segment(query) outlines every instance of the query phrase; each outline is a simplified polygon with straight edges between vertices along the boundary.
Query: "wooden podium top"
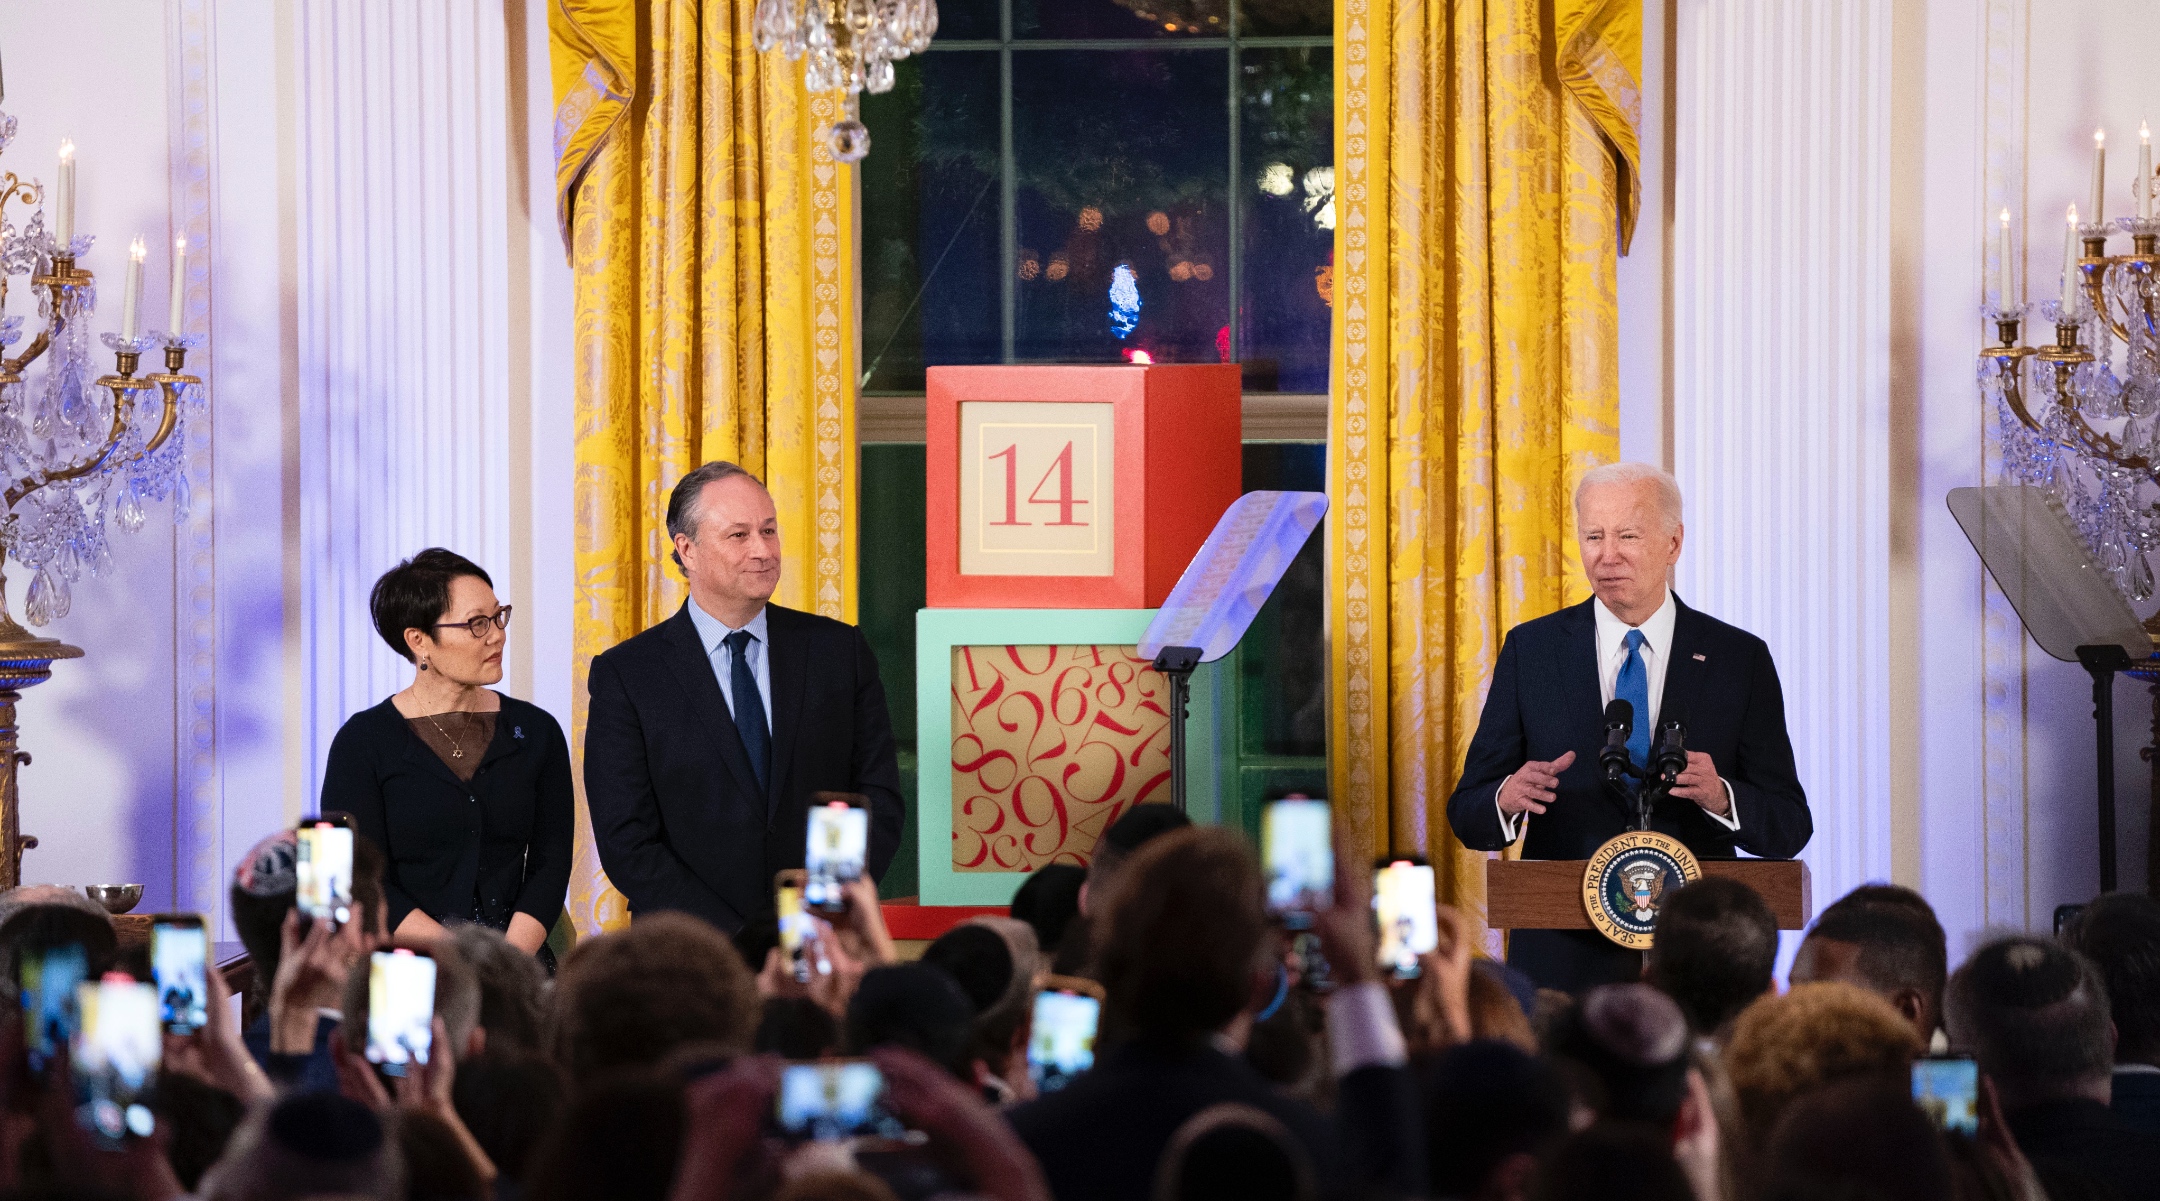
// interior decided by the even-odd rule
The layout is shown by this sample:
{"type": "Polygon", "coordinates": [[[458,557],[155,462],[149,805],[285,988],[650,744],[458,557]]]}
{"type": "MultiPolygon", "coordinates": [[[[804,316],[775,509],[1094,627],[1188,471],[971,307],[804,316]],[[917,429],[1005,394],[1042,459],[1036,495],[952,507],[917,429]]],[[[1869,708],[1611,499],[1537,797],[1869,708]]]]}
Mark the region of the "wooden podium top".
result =
{"type": "MultiPolygon", "coordinates": [[[[1493,859],[1487,862],[1487,924],[1498,929],[1592,929],[1582,901],[1582,877],[1587,861],[1509,860],[1493,859]]],[[[1811,879],[1805,862],[1796,860],[1703,860],[1700,864],[1706,877],[1727,877],[1747,884],[1763,897],[1781,929],[1803,930],[1812,916],[1811,879]]]]}

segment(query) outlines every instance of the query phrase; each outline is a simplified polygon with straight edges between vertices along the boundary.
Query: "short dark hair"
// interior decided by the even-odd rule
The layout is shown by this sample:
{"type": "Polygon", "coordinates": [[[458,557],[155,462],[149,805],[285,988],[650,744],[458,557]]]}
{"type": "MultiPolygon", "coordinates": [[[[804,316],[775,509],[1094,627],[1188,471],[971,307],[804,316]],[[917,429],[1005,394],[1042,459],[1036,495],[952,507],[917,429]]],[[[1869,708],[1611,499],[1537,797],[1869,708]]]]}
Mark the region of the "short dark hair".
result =
{"type": "Polygon", "coordinates": [[[523,1195],[533,1201],[615,1201],[667,1197],[685,1139],[686,1101],[683,1080],[677,1072],[654,1067],[610,1072],[580,1084],[529,1170],[523,1195]]]}
{"type": "Polygon", "coordinates": [[[897,1045],[916,1051],[964,1082],[973,1082],[970,1048],[974,1009],[962,986],[943,970],[920,962],[878,966],[867,972],[847,1006],[843,1035],[850,1054],[861,1054],[875,1047],[897,1045]]]}
{"type": "Polygon", "coordinates": [[[2109,998],[2098,970],[2085,956],[2051,941],[2028,935],[1999,939],[1980,948],[1949,980],[1946,1019],[1953,1044],[1971,1055],[2004,1092],[2006,1106],[2057,1098],[2095,1079],[2106,1080],[2113,1069],[2109,998]]]}
{"type": "Polygon", "coordinates": [[[370,593],[369,606],[378,633],[401,657],[414,662],[413,654],[404,637],[406,629],[421,629],[433,640],[436,626],[448,609],[451,585],[457,577],[476,577],[492,588],[492,580],[482,568],[459,554],[440,547],[428,547],[380,576],[370,593]]]}
{"type": "Polygon", "coordinates": [[[2064,943],[2090,960],[2101,974],[2109,997],[2117,1038],[2115,1057],[2117,1063],[2160,1064],[2160,903],[2142,893],[2110,893],[2085,906],[2062,933],[2064,943]]]}
{"type": "Polygon", "coordinates": [[[1868,1076],[1832,1081],[1797,1098],[1778,1121],[1765,1150],[1769,1196],[1811,1196],[1887,1197],[1907,1201],[1950,1201],[1960,1195],[1950,1151],[1940,1131],[1912,1100],[1907,1083],[1868,1076]]]}
{"type": "Polygon", "coordinates": [[[1098,911],[1109,901],[1109,892],[1130,857],[1148,842],[1162,835],[1192,826],[1187,814],[1167,803],[1136,805],[1104,831],[1092,852],[1086,878],[1091,908],[1098,911]]]}
{"type": "Polygon", "coordinates": [[[1066,932],[1078,914],[1078,895],[1081,884],[1087,879],[1087,869],[1074,864],[1052,863],[1039,868],[1025,880],[1014,894],[1009,909],[1010,916],[1027,923],[1035,930],[1039,947],[1045,955],[1055,955],[1062,945],[1066,932]]]}
{"type": "Polygon", "coordinates": [[[544,1057],[506,1044],[498,1047],[491,1029],[489,1044],[478,1058],[457,1063],[452,1098],[459,1117],[503,1176],[512,1181],[524,1181],[528,1168],[567,1104],[567,1085],[558,1069],[544,1057]]]}
{"type": "Polygon", "coordinates": [[[580,942],[566,958],[558,974],[547,1025],[552,1056],[574,1079],[583,1080],[602,1070],[656,1064],[685,1047],[704,1046],[729,1055],[749,1048],[761,1011],[754,978],[726,937],[705,921],[677,912],[662,912],[638,920],[628,929],[580,942]]]}
{"type": "Polygon", "coordinates": [[[1253,853],[1238,835],[1217,827],[1191,827],[1153,838],[1132,857],[1104,912],[1098,978],[1105,985],[1104,1034],[1108,1042],[1124,1040],[1176,1045],[1205,1040],[1247,1008],[1269,923],[1261,904],[1263,880],[1253,853]]]}
{"type": "Polygon", "coordinates": [[[1859,886],[1824,910],[1809,935],[1849,943],[1859,948],[1854,967],[1875,991],[1886,994],[1909,988],[1921,992],[1939,1013],[1948,972],[1946,935],[1929,902],[1912,890],[1897,885],[1875,884],[1859,886]]]}
{"type": "Polygon", "coordinates": [[[1671,1153],[1669,1131],[1650,1125],[1620,1122],[1596,1124],[1564,1138],[1545,1158],[1533,1196],[1538,1201],[1582,1201],[1587,1198],[1615,1198],[1624,1201],[1684,1201],[1694,1196],[1692,1187],[1671,1153]]]}
{"type": "Polygon", "coordinates": [[[1450,1048],[1435,1061],[1423,1088],[1428,1162],[1433,1196],[1468,1197],[1480,1195],[1491,1172],[1510,1156],[1522,1154],[1537,1156],[1568,1133],[1571,1110],[1569,1091],[1558,1069],[1508,1043],[1482,1039],[1450,1048]]]}
{"type": "Polygon", "coordinates": [[[1648,958],[1648,981],[1675,1000],[1694,1029],[1705,1034],[1715,1032],[1758,997],[1771,990],[1778,949],[1776,921],[1762,897],[1742,882],[1720,877],[1708,877],[1685,885],[1665,900],[1656,917],[1655,940],[1648,958]]]}
{"type": "Polygon", "coordinates": [[[701,494],[707,485],[739,476],[747,478],[762,488],[763,482],[748,470],[732,462],[714,460],[702,464],[679,479],[671,492],[666,515],[666,530],[671,546],[669,555],[679,569],[683,566],[678,553],[672,549],[672,539],[679,534],[696,539],[698,526],[702,518],[701,494]]]}

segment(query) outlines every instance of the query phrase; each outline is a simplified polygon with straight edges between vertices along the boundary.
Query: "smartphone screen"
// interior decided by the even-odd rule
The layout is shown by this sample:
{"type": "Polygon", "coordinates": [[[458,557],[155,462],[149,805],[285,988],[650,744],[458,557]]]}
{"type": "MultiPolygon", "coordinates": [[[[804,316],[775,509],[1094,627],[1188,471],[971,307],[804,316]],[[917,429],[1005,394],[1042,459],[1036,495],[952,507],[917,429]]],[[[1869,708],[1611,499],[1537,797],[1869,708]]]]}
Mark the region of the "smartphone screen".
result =
{"type": "Polygon", "coordinates": [[[154,1092],[164,1033],[156,987],[116,972],[95,983],[83,983],[77,988],[81,1020],[71,1051],[78,1123],[106,1147],[118,1147],[128,1133],[144,1138],[155,1132],[154,1092]]]}
{"type": "Polygon", "coordinates": [[[152,973],[159,1001],[161,1021],[168,1032],[185,1035],[200,1029],[207,1023],[207,968],[208,943],[201,917],[193,915],[161,915],[153,920],[152,973]]]}
{"type": "Polygon", "coordinates": [[[82,946],[70,944],[39,952],[27,951],[21,956],[20,985],[29,1065],[34,1073],[42,1073],[62,1046],[70,1045],[80,1024],[79,988],[87,978],[87,958],[82,946]]]}
{"type": "Polygon", "coordinates": [[[1279,800],[1266,805],[1262,821],[1263,867],[1266,874],[1269,911],[1279,915],[1304,915],[1328,905],[1332,891],[1334,865],[1329,804],[1323,800],[1279,800]]]}
{"type": "Polygon", "coordinates": [[[1032,1030],[1028,1048],[1028,1069],[1038,1091],[1049,1092],[1063,1087],[1092,1066],[1101,1005],[1097,998],[1080,993],[1047,989],[1037,994],[1034,1004],[1032,1030]]]}
{"type": "Polygon", "coordinates": [[[779,944],[788,961],[794,980],[806,984],[811,977],[807,947],[811,919],[803,905],[802,889],[794,885],[783,885],[776,890],[776,903],[779,944]]]}
{"type": "Polygon", "coordinates": [[[865,869],[868,834],[868,811],[837,801],[812,807],[809,812],[803,903],[813,909],[836,910],[843,907],[843,886],[860,877],[865,869]]]}
{"type": "Polygon", "coordinates": [[[837,1140],[863,1136],[900,1139],[908,1132],[884,1104],[885,1083],[878,1067],[864,1059],[787,1063],[775,1101],[775,1121],[781,1135],[791,1139],[837,1140]]]}
{"type": "Polygon", "coordinates": [[[1977,1137],[1979,1096],[1977,1064],[1974,1060],[1963,1058],[1924,1058],[1914,1062],[1911,1069],[1911,1087],[1913,1100],[1940,1128],[1977,1137]]]}
{"type": "Polygon", "coordinates": [[[404,1076],[410,1066],[427,1064],[431,1047],[436,985],[436,963],[431,957],[402,949],[372,952],[370,963],[368,1028],[365,1057],[389,1076],[404,1076]]]}
{"type": "Polygon", "coordinates": [[[1373,902],[1379,933],[1378,965],[1399,979],[1412,979],[1420,974],[1419,957],[1438,948],[1434,874],[1431,866],[1406,859],[1386,862],[1374,871],[1373,902]]]}
{"type": "Polygon", "coordinates": [[[341,925],[349,921],[352,896],[353,833],[351,829],[325,822],[303,824],[297,831],[296,880],[296,902],[303,916],[316,919],[326,918],[341,925]]]}

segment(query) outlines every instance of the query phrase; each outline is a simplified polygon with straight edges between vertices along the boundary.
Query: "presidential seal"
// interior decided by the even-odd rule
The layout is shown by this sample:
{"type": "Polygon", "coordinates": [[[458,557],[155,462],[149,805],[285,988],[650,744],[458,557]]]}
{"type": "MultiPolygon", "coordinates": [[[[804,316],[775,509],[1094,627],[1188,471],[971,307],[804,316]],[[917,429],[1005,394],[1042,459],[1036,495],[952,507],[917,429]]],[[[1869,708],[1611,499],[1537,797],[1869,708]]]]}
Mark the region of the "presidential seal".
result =
{"type": "Polygon", "coordinates": [[[1652,946],[1656,917],[1663,899],[1672,890],[1702,877],[1699,864],[1685,846],[1669,836],[1650,831],[1629,831],[1602,844],[1587,862],[1582,883],[1584,905],[1591,924],[1608,939],[1627,948],[1646,950],[1652,946]]]}

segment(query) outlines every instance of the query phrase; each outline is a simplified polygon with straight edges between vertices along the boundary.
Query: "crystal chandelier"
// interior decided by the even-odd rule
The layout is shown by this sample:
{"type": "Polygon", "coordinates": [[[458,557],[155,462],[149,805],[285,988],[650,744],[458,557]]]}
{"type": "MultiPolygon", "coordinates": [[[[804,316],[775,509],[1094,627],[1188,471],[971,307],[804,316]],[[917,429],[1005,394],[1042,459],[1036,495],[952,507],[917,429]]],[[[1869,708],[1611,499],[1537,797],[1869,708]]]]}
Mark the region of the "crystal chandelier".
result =
{"type": "Polygon", "coordinates": [[[2096,133],[2090,221],[2080,222],[2075,206],[2067,212],[2063,276],[2059,296],[2038,306],[2039,317],[2055,329],[2051,345],[2020,346],[2019,328],[2029,306],[2017,302],[2011,271],[2009,213],[2000,214],[2001,264],[1993,302],[1982,313],[1995,324],[1999,343],[1979,352],[1978,375],[1983,397],[1997,409],[2005,481],[2044,487],[2060,500],[2103,571],[2128,599],[2143,603],[2155,594],[2155,575],[2147,553],[2160,548],[2160,217],[2155,217],[2155,183],[2148,130],[2140,129],[2142,144],[2131,190],[2137,215],[2107,221],[2104,215],[2104,138],[2096,133]],[[2129,237],[2129,254],[2109,254],[2109,241],[2119,234],[2129,237]]]}
{"type": "MultiPolygon", "coordinates": [[[[46,187],[11,171],[0,175],[0,552],[33,572],[23,613],[33,627],[68,614],[71,584],[84,572],[100,574],[110,565],[109,526],[131,533],[143,527],[149,502],[172,498],[176,520],[186,516],[189,504],[185,464],[188,420],[206,407],[201,380],[184,372],[186,352],[201,338],[162,330],[139,336],[137,316],[144,248],[139,238],[132,247],[124,292],[121,332],[103,334],[101,344],[115,354],[115,371],[100,376],[92,366],[88,324],[97,304],[97,280],[77,263],[89,252],[93,238],[73,233],[73,146],[62,145],[52,227],[46,226],[46,187]],[[40,327],[18,354],[25,318],[4,313],[11,280],[27,275],[40,327]],[[163,351],[164,371],[138,374],[141,355],[152,348],[163,351]],[[12,202],[32,209],[20,229],[7,209],[12,202]]],[[[169,326],[179,327],[186,244],[176,246],[169,326]]],[[[0,644],[24,634],[6,613],[4,591],[0,591],[0,644]]],[[[16,135],[16,119],[0,112],[0,154],[16,135]]]]}
{"type": "Polygon", "coordinates": [[[753,46],[761,53],[778,48],[789,60],[805,59],[805,84],[808,92],[842,91],[845,95],[844,118],[831,127],[828,135],[833,155],[840,162],[857,163],[869,153],[870,135],[859,118],[859,95],[864,91],[881,95],[895,86],[894,62],[927,48],[938,25],[936,0],[759,0],[753,19],[753,46]]]}

